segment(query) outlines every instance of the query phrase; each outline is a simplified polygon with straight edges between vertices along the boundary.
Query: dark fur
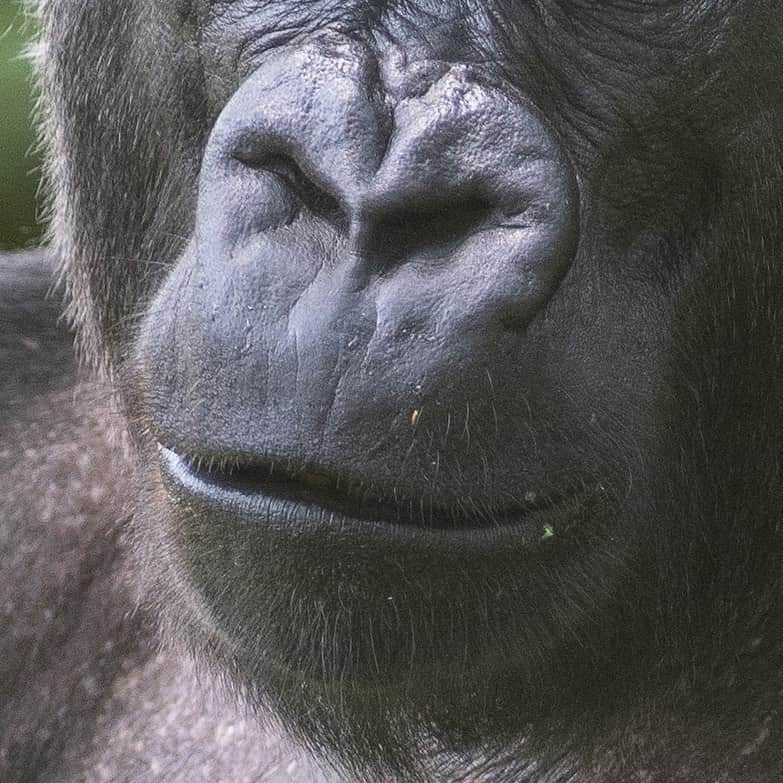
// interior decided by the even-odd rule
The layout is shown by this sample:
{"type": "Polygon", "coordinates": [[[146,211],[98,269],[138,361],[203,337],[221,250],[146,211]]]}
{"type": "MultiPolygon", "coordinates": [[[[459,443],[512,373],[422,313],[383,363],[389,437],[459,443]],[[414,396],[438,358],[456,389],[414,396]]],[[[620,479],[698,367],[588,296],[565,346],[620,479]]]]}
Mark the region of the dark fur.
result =
{"type": "MultiPolygon", "coordinates": [[[[688,25],[674,11],[656,46],[689,53],[672,66],[672,80],[651,87],[631,37],[616,39],[594,59],[579,51],[582,69],[597,68],[605,83],[588,87],[571,77],[570,33],[589,35],[590,4],[531,4],[561,56],[556,69],[516,62],[514,44],[528,40],[530,17],[502,2],[492,6],[503,21],[489,54],[505,51],[509,69],[524,68],[536,102],[583,144],[571,151],[579,171],[599,182],[605,199],[586,208],[586,224],[604,222],[607,234],[583,237],[582,256],[600,259],[608,247],[638,262],[611,282],[626,289],[629,312],[640,307],[655,328],[665,322],[666,353],[653,380],[652,417],[636,419],[647,398],[622,387],[595,401],[602,427],[590,445],[597,464],[608,466],[610,496],[637,498],[624,519],[627,547],[586,540],[596,557],[576,565],[551,628],[560,645],[525,650],[536,665],[505,682],[500,678],[480,708],[469,673],[451,670],[412,685],[459,713],[475,706],[475,726],[449,725],[433,707],[434,735],[423,740],[407,693],[355,691],[335,677],[322,690],[365,722],[343,727],[333,701],[314,699],[291,683],[279,710],[290,731],[362,776],[542,783],[770,782],[783,779],[783,615],[783,486],[780,462],[783,416],[783,164],[782,27],[771,2],[691,6],[688,25]],[[698,97],[681,84],[703,73],[711,74],[698,97]],[[557,98],[573,82],[584,86],[564,110],[557,98]],[[645,546],[638,552],[632,534],[640,529],[645,546]],[[624,129],[606,141],[605,127],[624,129]],[[717,18],[732,32],[724,41],[717,18]],[[392,704],[400,723],[386,720],[392,704]]],[[[240,739],[229,754],[215,744],[201,747],[197,764],[214,763],[213,776],[237,781],[269,771],[271,762],[256,749],[260,737],[224,704],[201,715],[188,699],[171,710],[183,731],[155,746],[148,724],[194,682],[178,653],[152,659],[143,622],[119,575],[129,569],[116,538],[124,523],[123,470],[101,437],[116,405],[132,417],[135,459],[147,449],[144,415],[131,394],[112,404],[106,391],[89,391],[86,411],[68,406],[74,371],[64,358],[65,340],[50,328],[20,343],[30,306],[48,285],[39,275],[15,273],[3,280],[11,321],[0,337],[0,365],[21,369],[4,380],[2,437],[15,448],[0,452],[0,475],[8,478],[0,553],[9,592],[0,602],[11,629],[1,640],[0,775],[1,780],[192,780],[201,772],[185,759],[206,734],[194,727],[199,716],[211,727],[236,720],[240,739]],[[75,462],[74,437],[91,446],[77,487],[63,472],[75,462]],[[148,678],[146,709],[126,691],[133,670],[148,678]],[[90,499],[89,476],[109,474],[90,499]],[[115,753],[101,750],[114,734],[124,738],[115,753]],[[128,734],[144,745],[137,768],[128,734]]],[[[236,84],[209,85],[202,61],[199,4],[56,2],[40,3],[43,31],[40,67],[46,97],[44,123],[52,191],[52,236],[64,264],[69,309],[85,358],[115,379],[135,372],[128,359],[136,322],[192,227],[196,172],[209,126],[236,84]]],[[[168,571],[151,480],[131,528],[155,592],[143,602],[184,600],[168,571]]],[[[233,675],[233,687],[257,710],[266,696],[253,691],[256,664],[203,633],[192,646],[233,675]]],[[[317,620],[302,601],[291,620],[304,634],[318,634],[317,620]]],[[[173,625],[198,638],[201,628],[177,610],[173,625]]],[[[31,307],[40,324],[51,323],[53,305],[31,307]]],[[[615,12],[626,24],[637,10],[618,3],[615,12]]],[[[486,617],[482,632],[504,633],[486,617]]],[[[399,4],[412,20],[424,11],[399,4]]],[[[568,378],[554,388],[568,393],[568,378]]]]}

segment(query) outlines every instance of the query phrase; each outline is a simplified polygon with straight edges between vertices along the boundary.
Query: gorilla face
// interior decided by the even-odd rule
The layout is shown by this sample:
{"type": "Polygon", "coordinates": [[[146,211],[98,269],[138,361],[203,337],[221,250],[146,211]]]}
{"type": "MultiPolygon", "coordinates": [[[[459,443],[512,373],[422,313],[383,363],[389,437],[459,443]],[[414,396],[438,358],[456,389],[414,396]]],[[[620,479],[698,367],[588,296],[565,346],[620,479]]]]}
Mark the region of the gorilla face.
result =
{"type": "Polygon", "coordinates": [[[464,750],[477,742],[486,756],[546,735],[571,736],[585,716],[616,721],[719,645],[705,629],[722,621],[720,638],[748,632],[742,617],[749,579],[762,581],[745,621],[768,610],[776,474],[761,457],[774,452],[778,428],[762,422],[780,408],[774,303],[780,303],[781,154],[774,139],[783,117],[779,72],[783,27],[774,3],[568,3],[184,2],[52,2],[43,5],[55,155],[59,160],[55,228],[66,263],[74,317],[88,355],[104,356],[123,397],[139,472],[133,535],[147,592],[180,637],[229,675],[251,704],[269,706],[305,741],[357,763],[405,763],[423,748],[464,750]]]}

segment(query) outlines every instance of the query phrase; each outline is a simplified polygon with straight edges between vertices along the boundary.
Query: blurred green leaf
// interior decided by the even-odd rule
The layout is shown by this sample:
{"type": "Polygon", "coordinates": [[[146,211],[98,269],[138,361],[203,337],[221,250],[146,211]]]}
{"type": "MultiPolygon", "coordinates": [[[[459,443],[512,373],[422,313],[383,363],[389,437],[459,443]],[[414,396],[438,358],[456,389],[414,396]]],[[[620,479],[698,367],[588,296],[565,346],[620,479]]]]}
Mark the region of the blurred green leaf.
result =
{"type": "Polygon", "coordinates": [[[31,26],[23,17],[18,0],[0,0],[0,108],[0,210],[0,250],[34,244],[40,234],[40,228],[36,223],[36,195],[40,162],[31,152],[34,145],[34,133],[32,127],[33,102],[29,62],[22,56],[27,42],[32,33],[31,26]]]}

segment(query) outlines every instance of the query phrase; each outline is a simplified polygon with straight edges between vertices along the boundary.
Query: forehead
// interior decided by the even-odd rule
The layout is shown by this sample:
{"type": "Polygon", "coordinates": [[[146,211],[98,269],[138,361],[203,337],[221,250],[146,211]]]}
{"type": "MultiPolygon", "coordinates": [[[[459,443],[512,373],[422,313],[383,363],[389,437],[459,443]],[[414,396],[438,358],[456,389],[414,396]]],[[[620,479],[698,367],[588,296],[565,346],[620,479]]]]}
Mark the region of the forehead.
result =
{"type": "Polygon", "coordinates": [[[207,80],[214,83],[218,103],[260,64],[271,50],[297,43],[328,28],[358,38],[375,50],[380,60],[402,56],[409,61],[478,62],[497,69],[535,93],[537,88],[551,92],[553,83],[583,85],[579,89],[609,90],[629,79],[669,78],[675,72],[708,73],[713,67],[707,63],[721,49],[731,44],[744,2],[720,0],[615,0],[611,3],[584,0],[355,0],[190,0],[192,16],[197,19],[199,49],[206,68],[207,80]]]}
{"type": "Polygon", "coordinates": [[[297,0],[182,0],[207,23],[217,22],[237,26],[253,24],[281,27],[288,25],[302,28],[346,24],[364,27],[405,26],[406,21],[430,24],[429,33],[440,24],[473,24],[490,21],[494,26],[505,26],[514,34],[516,25],[540,22],[549,30],[560,26],[583,32],[603,24],[609,29],[623,25],[623,32],[641,37],[658,34],[667,28],[715,27],[747,3],[722,0],[654,0],[650,3],[639,0],[619,0],[610,3],[587,0],[428,0],[317,0],[308,3],[297,0]]]}
{"type": "Polygon", "coordinates": [[[733,21],[745,4],[741,2],[691,0],[642,2],[638,0],[619,0],[609,3],[586,0],[483,0],[315,0],[189,0],[190,15],[197,18],[201,42],[207,53],[239,65],[266,50],[328,28],[356,36],[380,48],[392,46],[426,50],[427,58],[448,60],[495,57],[513,54],[523,57],[532,47],[543,56],[574,54],[605,56],[607,68],[614,61],[660,59],[664,51],[669,59],[678,57],[677,46],[707,51],[729,38],[733,21]]]}

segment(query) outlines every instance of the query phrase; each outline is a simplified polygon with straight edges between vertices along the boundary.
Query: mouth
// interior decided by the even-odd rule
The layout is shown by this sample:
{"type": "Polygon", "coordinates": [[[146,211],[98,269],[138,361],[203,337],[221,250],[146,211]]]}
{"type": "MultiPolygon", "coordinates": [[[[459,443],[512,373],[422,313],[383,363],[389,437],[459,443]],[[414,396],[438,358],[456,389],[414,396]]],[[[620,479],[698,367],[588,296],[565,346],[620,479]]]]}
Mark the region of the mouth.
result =
{"type": "Polygon", "coordinates": [[[248,460],[186,457],[164,446],[158,445],[163,479],[177,495],[185,494],[220,511],[236,511],[278,528],[287,526],[297,530],[331,528],[344,534],[352,533],[443,544],[449,542],[499,543],[505,541],[531,546],[545,543],[566,533],[592,504],[596,491],[584,491],[567,495],[550,495],[540,498],[532,492],[526,493],[522,501],[504,505],[476,501],[468,496],[441,499],[433,496],[409,493],[400,488],[380,489],[376,483],[343,475],[318,467],[293,464],[289,461],[265,457],[248,460]]]}

